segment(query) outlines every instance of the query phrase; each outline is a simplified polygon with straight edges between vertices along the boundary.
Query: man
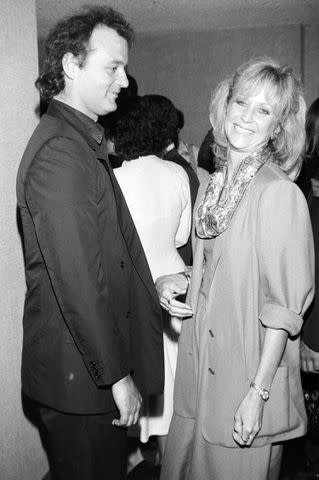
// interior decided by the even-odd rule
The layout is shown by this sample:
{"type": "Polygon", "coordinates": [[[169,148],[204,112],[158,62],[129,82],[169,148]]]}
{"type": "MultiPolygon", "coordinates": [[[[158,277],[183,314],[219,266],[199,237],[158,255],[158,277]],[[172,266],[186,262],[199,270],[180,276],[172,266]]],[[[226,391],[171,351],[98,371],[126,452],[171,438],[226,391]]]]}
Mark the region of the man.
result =
{"type": "Polygon", "coordinates": [[[103,130],[96,122],[98,117],[116,109],[116,100],[120,90],[128,85],[125,69],[133,33],[131,27],[120,14],[111,9],[94,7],[82,14],[70,18],[58,24],[47,39],[45,70],[36,83],[44,100],[51,100],[49,107],[29,141],[18,172],[17,187],[18,204],[22,222],[27,290],[24,313],[24,332],[22,366],[22,392],[34,402],[49,459],[51,479],[95,480],[109,478],[113,480],[126,478],[126,427],[136,423],[141,405],[141,393],[160,393],[163,387],[163,370],[161,314],[155,289],[143,250],[122,194],[107,160],[103,130]]]}

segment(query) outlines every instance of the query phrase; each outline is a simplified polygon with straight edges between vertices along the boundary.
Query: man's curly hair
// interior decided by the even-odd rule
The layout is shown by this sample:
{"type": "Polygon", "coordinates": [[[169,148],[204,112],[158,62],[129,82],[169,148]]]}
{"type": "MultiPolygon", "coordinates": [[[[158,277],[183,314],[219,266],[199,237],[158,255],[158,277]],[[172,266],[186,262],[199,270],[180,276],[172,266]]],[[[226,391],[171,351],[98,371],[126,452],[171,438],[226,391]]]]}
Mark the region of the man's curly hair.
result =
{"type": "Polygon", "coordinates": [[[84,65],[88,51],[88,46],[91,35],[95,27],[99,25],[104,25],[114,30],[131,45],[132,43],[134,34],[131,26],[120,13],[108,7],[94,7],[87,8],[80,14],[68,18],[60,22],[51,30],[46,41],[45,48],[45,61],[43,71],[35,83],[43,100],[48,101],[63,90],[65,86],[63,67],[62,62],[63,56],[67,53],[71,53],[78,58],[80,67],[84,65]]]}
{"type": "Polygon", "coordinates": [[[158,95],[147,95],[139,98],[139,96],[127,98],[125,104],[119,106],[118,110],[112,113],[112,121],[105,135],[114,142],[115,153],[120,156],[125,160],[130,160],[135,159],[141,156],[152,155],[156,155],[160,156],[163,151],[173,140],[173,136],[178,128],[178,116],[177,111],[172,103],[167,99],[158,95]]]}

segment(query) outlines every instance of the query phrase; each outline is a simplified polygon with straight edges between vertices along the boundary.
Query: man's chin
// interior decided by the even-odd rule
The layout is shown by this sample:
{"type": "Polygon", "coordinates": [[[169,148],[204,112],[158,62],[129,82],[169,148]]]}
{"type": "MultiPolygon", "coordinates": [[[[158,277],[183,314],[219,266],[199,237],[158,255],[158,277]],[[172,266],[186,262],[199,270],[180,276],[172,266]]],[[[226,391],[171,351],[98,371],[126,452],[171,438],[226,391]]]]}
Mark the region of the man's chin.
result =
{"type": "Polygon", "coordinates": [[[100,118],[101,117],[108,114],[109,113],[116,112],[114,111],[118,108],[117,107],[116,103],[108,103],[103,110],[101,108],[101,112],[99,114],[100,118]]]}
{"type": "Polygon", "coordinates": [[[108,102],[106,106],[105,104],[105,107],[103,115],[105,115],[114,111],[118,108],[118,107],[115,101],[113,102],[108,102]]]}

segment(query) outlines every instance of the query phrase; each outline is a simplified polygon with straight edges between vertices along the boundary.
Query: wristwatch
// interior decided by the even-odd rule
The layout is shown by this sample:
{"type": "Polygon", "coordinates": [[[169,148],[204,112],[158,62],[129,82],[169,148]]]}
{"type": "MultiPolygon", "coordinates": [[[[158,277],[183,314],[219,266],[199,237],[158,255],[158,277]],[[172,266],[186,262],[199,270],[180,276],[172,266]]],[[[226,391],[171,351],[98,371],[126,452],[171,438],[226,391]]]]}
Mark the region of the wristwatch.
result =
{"type": "Polygon", "coordinates": [[[178,273],[181,273],[186,279],[189,287],[191,276],[191,272],[188,270],[184,271],[178,273]]]}
{"type": "Polygon", "coordinates": [[[250,384],[250,387],[254,388],[256,391],[264,401],[267,401],[269,398],[269,391],[256,384],[256,383],[252,381],[250,384]]]}

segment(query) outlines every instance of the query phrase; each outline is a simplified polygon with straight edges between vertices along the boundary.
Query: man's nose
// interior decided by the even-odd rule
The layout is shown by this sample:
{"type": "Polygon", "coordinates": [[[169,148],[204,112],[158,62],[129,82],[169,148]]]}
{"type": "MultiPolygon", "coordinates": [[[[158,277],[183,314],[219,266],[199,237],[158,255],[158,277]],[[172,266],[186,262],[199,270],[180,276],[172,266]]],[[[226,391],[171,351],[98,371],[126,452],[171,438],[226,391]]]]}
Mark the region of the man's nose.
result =
{"type": "Polygon", "coordinates": [[[125,69],[123,68],[120,72],[119,70],[119,75],[117,81],[121,88],[127,88],[129,84],[129,83],[125,69]]]}

